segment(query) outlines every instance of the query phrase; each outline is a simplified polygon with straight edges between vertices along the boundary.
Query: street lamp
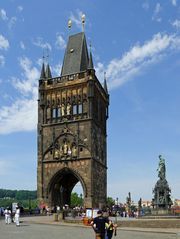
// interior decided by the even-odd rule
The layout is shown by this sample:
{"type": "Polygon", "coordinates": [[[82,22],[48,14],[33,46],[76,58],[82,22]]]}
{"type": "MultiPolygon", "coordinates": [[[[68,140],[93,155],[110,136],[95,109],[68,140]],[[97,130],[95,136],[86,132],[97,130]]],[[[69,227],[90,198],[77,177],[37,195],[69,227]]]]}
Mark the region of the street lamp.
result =
{"type": "Polygon", "coordinates": [[[116,225],[117,223],[117,217],[118,205],[118,196],[116,199],[116,209],[115,220],[116,225]]]}
{"type": "Polygon", "coordinates": [[[82,192],[80,195],[80,204],[81,208],[83,203],[82,202],[82,192]]]}

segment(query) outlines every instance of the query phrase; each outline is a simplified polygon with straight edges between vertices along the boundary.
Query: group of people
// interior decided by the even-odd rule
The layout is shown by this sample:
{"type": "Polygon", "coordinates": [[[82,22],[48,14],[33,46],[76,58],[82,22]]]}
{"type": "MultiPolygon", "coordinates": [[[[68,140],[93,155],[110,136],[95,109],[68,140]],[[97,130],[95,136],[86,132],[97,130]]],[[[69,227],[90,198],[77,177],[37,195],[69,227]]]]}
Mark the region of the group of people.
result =
{"type": "Polygon", "coordinates": [[[114,236],[116,236],[116,231],[117,225],[112,222],[112,220],[110,220],[106,217],[103,216],[103,213],[100,209],[97,213],[97,217],[95,217],[91,223],[92,226],[95,232],[96,238],[97,239],[111,239],[114,233],[114,236]]]}
{"type": "Polygon", "coordinates": [[[16,226],[20,226],[19,217],[20,219],[20,209],[17,205],[15,212],[14,217],[13,216],[10,208],[9,207],[4,210],[5,222],[6,224],[10,224],[11,222],[15,222],[16,226]]]}

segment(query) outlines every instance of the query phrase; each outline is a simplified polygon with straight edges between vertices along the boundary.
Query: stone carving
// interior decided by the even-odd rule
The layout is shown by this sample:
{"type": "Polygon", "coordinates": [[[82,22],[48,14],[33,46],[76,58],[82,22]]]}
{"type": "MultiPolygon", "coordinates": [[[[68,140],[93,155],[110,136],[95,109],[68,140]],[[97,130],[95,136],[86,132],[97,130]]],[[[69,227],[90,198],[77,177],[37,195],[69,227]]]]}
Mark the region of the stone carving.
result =
{"type": "Polygon", "coordinates": [[[61,106],[61,115],[64,116],[65,114],[65,105],[63,103],[61,106]]]}
{"type": "Polygon", "coordinates": [[[66,140],[63,145],[63,152],[66,156],[68,152],[68,146],[66,140]]]}
{"type": "Polygon", "coordinates": [[[68,115],[72,114],[71,113],[71,107],[70,103],[68,103],[66,108],[67,114],[68,115]]]}

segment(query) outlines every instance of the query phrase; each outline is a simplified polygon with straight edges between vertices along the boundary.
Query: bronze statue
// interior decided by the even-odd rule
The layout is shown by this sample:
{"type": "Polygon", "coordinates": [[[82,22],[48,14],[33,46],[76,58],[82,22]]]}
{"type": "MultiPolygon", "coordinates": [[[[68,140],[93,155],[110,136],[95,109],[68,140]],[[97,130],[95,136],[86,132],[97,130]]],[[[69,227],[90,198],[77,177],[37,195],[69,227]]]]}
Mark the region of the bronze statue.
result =
{"type": "Polygon", "coordinates": [[[165,176],[166,172],[165,163],[165,159],[162,158],[162,155],[159,155],[159,165],[157,170],[158,172],[158,177],[162,180],[166,178],[166,174],[165,176]]]}

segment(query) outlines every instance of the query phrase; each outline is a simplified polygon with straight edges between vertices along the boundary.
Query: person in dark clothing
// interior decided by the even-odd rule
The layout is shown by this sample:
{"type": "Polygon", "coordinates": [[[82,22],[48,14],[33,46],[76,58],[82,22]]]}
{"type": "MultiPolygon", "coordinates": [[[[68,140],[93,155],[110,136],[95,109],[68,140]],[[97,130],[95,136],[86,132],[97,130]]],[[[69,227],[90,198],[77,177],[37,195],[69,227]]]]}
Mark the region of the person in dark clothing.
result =
{"type": "Polygon", "coordinates": [[[103,218],[102,211],[99,210],[97,213],[97,218],[96,216],[92,222],[92,225],[96,235],[96,239],[105,239],[105,224],[108,223],[108,219],[104,217],[103,218]]]}

